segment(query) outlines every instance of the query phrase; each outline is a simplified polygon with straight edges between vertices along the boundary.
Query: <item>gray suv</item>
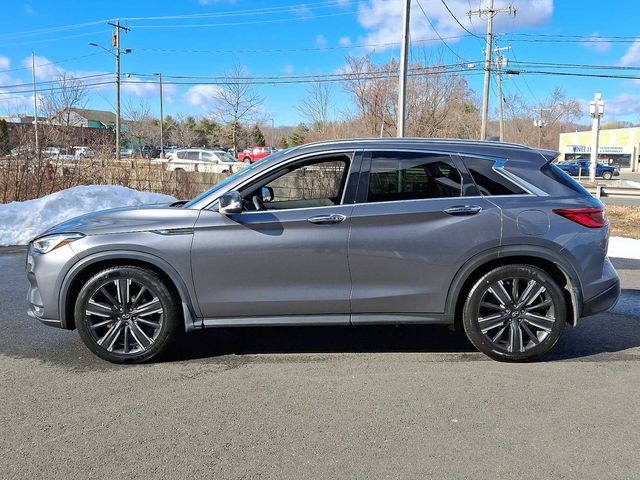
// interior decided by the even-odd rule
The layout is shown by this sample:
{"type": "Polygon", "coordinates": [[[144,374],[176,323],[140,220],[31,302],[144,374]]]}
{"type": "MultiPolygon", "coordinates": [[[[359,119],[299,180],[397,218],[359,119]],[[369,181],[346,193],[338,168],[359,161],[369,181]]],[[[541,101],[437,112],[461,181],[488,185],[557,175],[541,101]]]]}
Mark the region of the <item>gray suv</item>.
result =
{"type": "Polygon", "coordinates": [[[554,346],[567,323],[575,326],[579,318],[609,309],[617,300],[620,289],[618,276],[607,258],[608,228],[603,205],[553,163],[557,152],[495,142],[413,139],[364,139],[311,144],[276,153],[236,173],[193,200],[171,204],[117,209],[85,215],[57,225],[30,243],[27,261],[30,315],[48,325],[77,330],[91,351],[112,362],[142,362],[164,352],[179,332],[221,327],[294,325],[454,324],[462,327],[473,345],[495,360],[524,361],[540,357],[554,346]]]}

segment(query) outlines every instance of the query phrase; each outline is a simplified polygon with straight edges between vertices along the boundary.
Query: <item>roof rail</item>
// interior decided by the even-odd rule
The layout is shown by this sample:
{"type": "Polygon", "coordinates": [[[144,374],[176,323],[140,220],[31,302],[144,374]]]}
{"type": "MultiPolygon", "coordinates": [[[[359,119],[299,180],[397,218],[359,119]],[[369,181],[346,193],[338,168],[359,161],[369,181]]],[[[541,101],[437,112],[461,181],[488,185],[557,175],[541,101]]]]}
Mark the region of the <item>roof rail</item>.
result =
{"type": "Polygon", "coordinates": [[[371,137],[367,138],[362,138],[340,139],[314,142],[296,147],[297,148],[328,145],[343,143],[374,143],[382,141],[389,143],[416,142],[426,144],[439,144],[443,143],[467,145],[474,145],[483,144],[489,146],[507,147],[530,150],[536,150],[535,148],[525,145],[513,143],[485,140],[456,139],[446,138],[436,138],[404,137],[400,138],[394,137],[371,137]]]}

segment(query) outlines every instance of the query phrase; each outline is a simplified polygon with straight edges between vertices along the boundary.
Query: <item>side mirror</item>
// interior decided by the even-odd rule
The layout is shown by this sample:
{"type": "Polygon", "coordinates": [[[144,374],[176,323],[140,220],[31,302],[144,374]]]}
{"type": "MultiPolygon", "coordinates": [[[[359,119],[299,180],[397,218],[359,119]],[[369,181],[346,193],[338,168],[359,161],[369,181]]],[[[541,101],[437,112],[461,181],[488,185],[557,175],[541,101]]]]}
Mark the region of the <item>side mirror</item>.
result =
{"type": "Polygon", "coordinates": [[[219,212],[224,215],[233,215],[241,213],[243,210],[243,203],[241,195],[236,191],[231,191],[223,194],[219,199],[219,212]]]}
{"type": "Polygon", "coordinates": [[[261,195],[263,202],[269,202],[273,201],[274,196],[273,189],[270,187],[263,186],[261,190],[261,195]]]}

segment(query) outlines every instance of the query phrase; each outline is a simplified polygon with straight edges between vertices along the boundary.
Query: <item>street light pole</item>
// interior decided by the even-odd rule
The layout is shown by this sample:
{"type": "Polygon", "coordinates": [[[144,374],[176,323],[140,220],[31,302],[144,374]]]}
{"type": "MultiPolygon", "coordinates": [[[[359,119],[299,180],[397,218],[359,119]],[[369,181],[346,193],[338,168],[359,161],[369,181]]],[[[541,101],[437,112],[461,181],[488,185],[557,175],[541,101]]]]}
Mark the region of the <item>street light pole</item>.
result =
{"type": "Polygon", "coordinates": [[[155,75],[159,77],[159,85],[160,107],[160,158],[164,158],[163,127],[163,92],[162,73],[156,73],[155,75]]]}
{"type": "Polygon", "coordinates": [[[590,114],[592,118],[592,143],[590,157],[590,166],[589,170],[590,174],[590,182],[595,182],[598,150],[599,146],[599,139],[600,119],[604,112],[604,101],[602,100],[601,93],[596,93],[593,100],[590,103],[590,114]]]}

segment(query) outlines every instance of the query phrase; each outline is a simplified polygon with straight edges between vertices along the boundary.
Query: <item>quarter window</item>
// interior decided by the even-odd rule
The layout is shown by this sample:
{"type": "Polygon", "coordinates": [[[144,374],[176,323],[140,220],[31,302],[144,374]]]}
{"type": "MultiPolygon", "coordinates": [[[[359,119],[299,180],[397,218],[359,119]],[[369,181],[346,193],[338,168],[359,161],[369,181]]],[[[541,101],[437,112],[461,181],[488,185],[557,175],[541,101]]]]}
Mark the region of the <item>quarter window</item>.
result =
{"type": "Polygon", "coordinates": [[[462,178],[459,172],[448,155],[405,152],[372,152],[370,179],[367,198],[367,202],[376,202],[457,197],[461,195],[462,178]]]}
{"type": "Polygon", "coordinates": [[[463,162],[468,170],[482,195],[489,195],[494,196],[522,194],[527,192],[494,170],[494,161],[485,159],[468,157],[462,157],[463,162]]]}

